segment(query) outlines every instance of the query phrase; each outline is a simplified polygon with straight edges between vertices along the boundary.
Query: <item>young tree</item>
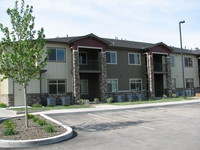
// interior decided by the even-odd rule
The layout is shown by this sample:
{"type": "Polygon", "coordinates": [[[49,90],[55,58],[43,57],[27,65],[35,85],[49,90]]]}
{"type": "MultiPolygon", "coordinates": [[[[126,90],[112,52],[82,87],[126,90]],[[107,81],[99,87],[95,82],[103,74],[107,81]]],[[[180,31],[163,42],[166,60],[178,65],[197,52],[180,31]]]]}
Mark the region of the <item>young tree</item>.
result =
{"type": "Polygon", "coordinates": [[[7,9],[7,14],[10,16],[12,29],[3,26],[3,24],[0,24],[0,29],[4,35],[0,42],[0,72],[3,76],[2,80],[9,78],[13,79],[14,82],[19,84],[23,86],[24,92],[25,116],[25,124],[28,128],[28,117],[27,119],[28,114],[27,105],[26,92],[26,88],[29,82],[33,79],[39,79],[39,75],[42,69],[45,67],[46,63],[47,54],[45,53],[44,46],[45,42],[44,37],[44,32],[43,28],[42,28],[36,32],[34,29],[34,23],[35,17],[31,15],[33,11],[33,7],[25,4],[24,0],[21,0],[21,7],[19,8],[18,4],[18,0],[16,0],[15,4],[15,8],[11,9],[7,9]],[[37,39],[35,36],[36,33],[37,39]]]}

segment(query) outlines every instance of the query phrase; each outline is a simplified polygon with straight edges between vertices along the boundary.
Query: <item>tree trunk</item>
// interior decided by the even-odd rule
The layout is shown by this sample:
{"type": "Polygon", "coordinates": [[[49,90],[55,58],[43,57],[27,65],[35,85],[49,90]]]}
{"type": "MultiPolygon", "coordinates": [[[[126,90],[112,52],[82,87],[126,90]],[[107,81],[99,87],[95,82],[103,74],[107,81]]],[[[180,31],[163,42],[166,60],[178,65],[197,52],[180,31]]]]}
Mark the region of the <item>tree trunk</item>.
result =
{"type": "Polygon", "coordinates": [[[27,95],[26,86],[28,84],[24,83],[23,85],[24,89],[24,97],[25,111],[25,125],[27,129],[28,127],[28,113],[27,102],[26,93],[27,95]]]}

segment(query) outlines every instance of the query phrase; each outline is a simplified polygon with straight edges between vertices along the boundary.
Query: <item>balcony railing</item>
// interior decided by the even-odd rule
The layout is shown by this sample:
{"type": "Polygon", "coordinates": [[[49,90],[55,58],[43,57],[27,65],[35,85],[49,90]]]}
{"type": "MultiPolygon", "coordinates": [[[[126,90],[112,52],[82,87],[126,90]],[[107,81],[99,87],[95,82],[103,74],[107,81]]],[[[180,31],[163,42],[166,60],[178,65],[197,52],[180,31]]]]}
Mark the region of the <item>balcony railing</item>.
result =
{"type": "Polygon", "coordinates": [[[80,68],[78,68],[82,71],[100,71],[100,62],[97,60],[88,60],[86,64],[79,64],[79,65],[80,68]]]}
{"type": "Polygon", "coordinates": [[[154,63],[154,72],[167,72],[167,65],[166,64],[158,63],[154,63]]]}

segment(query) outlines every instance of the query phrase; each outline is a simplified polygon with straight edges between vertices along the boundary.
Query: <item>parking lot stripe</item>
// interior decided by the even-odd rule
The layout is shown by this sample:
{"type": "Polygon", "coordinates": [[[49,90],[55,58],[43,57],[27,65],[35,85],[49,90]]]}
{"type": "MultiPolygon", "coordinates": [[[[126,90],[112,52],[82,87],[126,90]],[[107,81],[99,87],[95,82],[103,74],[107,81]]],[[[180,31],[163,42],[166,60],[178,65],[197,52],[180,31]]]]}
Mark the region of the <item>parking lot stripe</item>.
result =
{"type": "Polygon", "coordinates": [[[155,130],[155,129],[150,127],[144,126],[140,126],[140,127],[151,130],[155,130]]]}
{"type": "Polygon", "coordinates": [[[106,120],[112,121],[115,122],[115,120],[109,118],[103,117],[99,115],[91,114],[93,113],[88,113],[88,115],[92,116],[106,120]]]}

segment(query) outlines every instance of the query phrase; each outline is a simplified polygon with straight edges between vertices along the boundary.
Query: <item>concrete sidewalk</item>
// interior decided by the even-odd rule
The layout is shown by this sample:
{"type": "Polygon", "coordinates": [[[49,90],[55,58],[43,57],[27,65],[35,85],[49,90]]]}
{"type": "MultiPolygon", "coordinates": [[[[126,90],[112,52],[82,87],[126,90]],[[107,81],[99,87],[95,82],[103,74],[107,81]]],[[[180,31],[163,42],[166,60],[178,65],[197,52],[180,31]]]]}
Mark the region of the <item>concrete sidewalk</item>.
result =
{"type": "Polygon", "coordinates": [[[176,105],[180,105],[196,103],[200,103],[200,100],[186,100],[182,101],[172,102],[154,103],[144,104],[126,105],[111,105],[101,104],[94,106],[96,107],[91,108],[87,108],[71,109],[66,109],[54,110],[39,112],[33,113],[36,114],[54,114],[71,113],[93,112],[102,111],[110,111],[115,110],[132,109],[138,109],[145,108],[160,107],[176,105]]]}
{"type": "MultiPolygon", "coordinates": [[[[63,109],[55,110],[51,110],[39,112],[32,113],[35,114],[54,114],[71,113],[79,113],[101,111],[110,111],[115,110],[132,109],[150,108],[155,107],[162,107],[166,106],[179,105],[189,104],[196,103],[200,103],[200,100],[183,100],[185,101],[170,102],[154,103],[144,104],[126,105],[111,105],[101,104],[94,106],[96,107],[88,108],[70,109],[63,109]]],[[[18,115],[16,111],[8,110],[7,110],[4,108],[0,108],[0,120],[4,118],[17,116],[21,116],[22,115],[18,115]]]]}

